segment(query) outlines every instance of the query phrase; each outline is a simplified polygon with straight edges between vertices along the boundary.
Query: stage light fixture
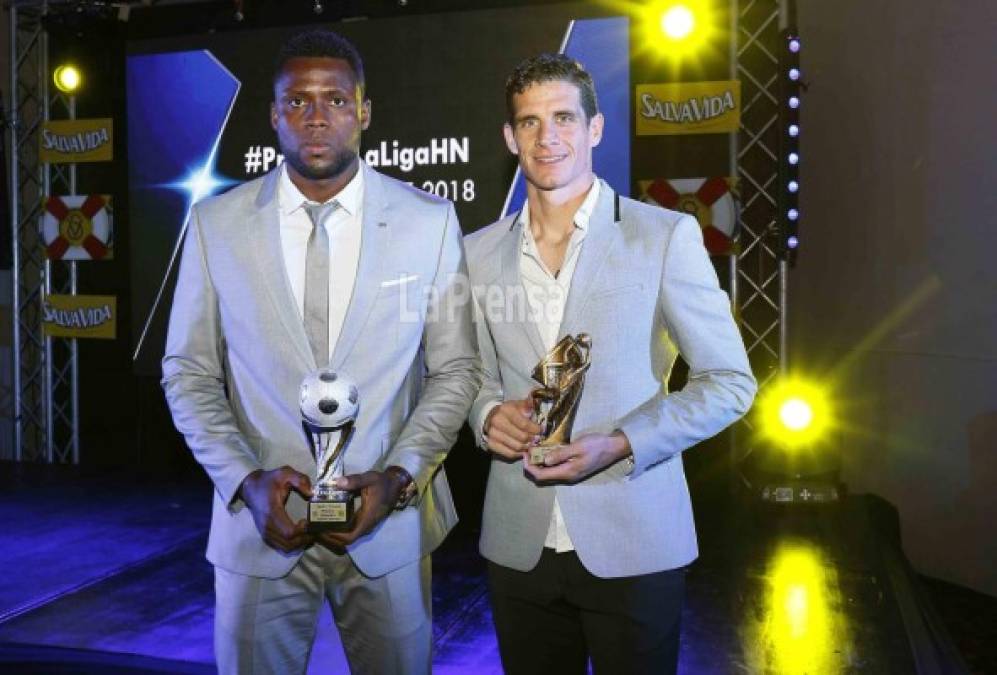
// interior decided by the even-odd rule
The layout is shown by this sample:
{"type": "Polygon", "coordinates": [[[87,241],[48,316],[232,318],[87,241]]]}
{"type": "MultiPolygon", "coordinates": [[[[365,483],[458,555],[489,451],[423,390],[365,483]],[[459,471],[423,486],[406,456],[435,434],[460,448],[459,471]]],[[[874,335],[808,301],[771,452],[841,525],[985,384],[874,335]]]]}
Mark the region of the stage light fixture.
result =
{"type": "Polygon", "coordinates": [[[797,193],[799,188],[798,181],[792,180],[787,184],[787,188],[790,193],[797,193]]]}
{"type": "Polygon", "coordinates": [[[794,166],[798,165],[799,161],[799,157],[798,153],[790,152],[787,159],[790,164],[794,166]]]}
{"type": "Polygon", "coordinates": [[[767,386],[757,404],[760,418],[760,434],[769,445],[788,451],[795,451],[805,448],[820,445],[833,425],[831,406],[827,395],[815,384],[796,377],[781,380],[767,386]]]}
{"type": "Polygon", "coordinates": [[[320,0],[314,0],[313,11],[317,15],[321,15],[324,11],[324,6],[320,0]]]}
{"type": "Polygon", "coordinates": [[[788,101],[789,107],[793,109],[798,109],[800,104],[800,99],[796,96],[791,96],[788,101]]]}
{"type": "Polygon", "coordinates": [[[693,30],[695,26],[695,18],[691,10],[684,5],[676,5],[666,10],[661,17],[661,26],[662,30],[667,37],[673,40],[681,40],[686,38],[693,30]]]}
{"type": "Polygon", "coordinates": [[[798,38],[790,38],[788,45],[789,51],[795,54],[799,52],[801,47],[800,42],[798,38]]]}
{"type": "Polygon", "coordinates": [[[638,2],[631,0],[632,12],[636,14],[641,28],[641,49],[656,57],[677,63],[689,59],[698,59],[719,33],[726,29],[719,14],[715,11],[712,0],[652,0],[648,2],[638,2]]]}
{"type": "Polygon", "coordinates": [[[787,247],[790,249],[795,249],[799,246],[799,241],[798,237],[794,236],[790,236],[787,241],[787,247]]]}
{"type": "Polygon", "coordinates": [[[66,63],[58,66],[53,73],[53,80],[57,89],[63,93],[72,95],[76,93],[82,85],[82,73],[74,64],[66,63]]]}
{"type": "Polygon", "coordinates": [[[813,420],[813,411],[811,406],[806,400],[795,397],[790,397],[781,404],[779,411],[779,416],[782,423],[786,428],[795,431],[801,431],[807,428],[813,420]]]}
{"type": "Polygon", "coordinates": [[[790,80],[794,81],[798,81],[800,78],[800,70],[797,68],[790,68],[788,75],[789,75],[790,80]]]}
{"type": "Polygon", "coordinates": [[[796,221],[799,217],[799,211],[794,208],[788,210],[787,217],[792,221],[796,221]]]}
{"type": "MultiPolygon", "coordinates": [[[[763,502],[779,504],[802,503],[833,503],[840,499],[842,487],[839,479],[840,457],[836,442],[836,430],[838,426],[830,396],[822,383],[795,375],[773,380],[762,389],[752,412],[751,423],[754,430],[747,442],[751,450],[737,465],[746,487],[763,502]]],[[[800,243],[794,234],[785,242],[788,249],[795,249],[800,243]]]]}
{"type": "Polygon", "coordinates": [[[788,128],[788,132],[790,136],[795,138],[799,136],[799,126],[795,124],[790,124],[788,128]]]}

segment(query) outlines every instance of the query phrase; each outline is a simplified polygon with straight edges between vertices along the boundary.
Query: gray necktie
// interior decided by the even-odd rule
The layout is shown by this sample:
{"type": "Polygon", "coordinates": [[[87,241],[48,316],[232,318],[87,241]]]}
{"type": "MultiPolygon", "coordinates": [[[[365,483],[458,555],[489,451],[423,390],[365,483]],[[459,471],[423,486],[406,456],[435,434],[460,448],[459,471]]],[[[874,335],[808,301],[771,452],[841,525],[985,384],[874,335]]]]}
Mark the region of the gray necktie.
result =
{"type": "Polygon", "coordinates": [[[322,368],[328,364],[330,356],[329,343],[329,292],[330,280],[329,257],[329,242],[327,230],[322,224],[327,216],[339,205],[335,202],[316,205],[306,205],[306,210],[313,224],[313,229],[307,244],[304,297],[304,327],[317,365],[322,368]]]}

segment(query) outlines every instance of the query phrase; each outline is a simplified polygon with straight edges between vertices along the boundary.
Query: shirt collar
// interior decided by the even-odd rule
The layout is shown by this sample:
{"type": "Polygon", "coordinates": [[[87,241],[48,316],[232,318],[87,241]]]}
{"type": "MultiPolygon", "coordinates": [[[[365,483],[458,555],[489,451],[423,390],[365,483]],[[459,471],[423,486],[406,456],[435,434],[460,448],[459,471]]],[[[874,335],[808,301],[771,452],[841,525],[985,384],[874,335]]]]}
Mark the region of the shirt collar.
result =
{"type": "MultiPolygon", "coordinates": [[[[357,172],[341,191],[329,199],[327,203],[335,202],[346,212],[351,216],[357,215],[361,207],[364,189],[364,168],[362,160],[357,172]]],[[[309,204],[315,203],[305,197],[290,178],[285,162],[281,165],[278,197],[281,211],[285,215],[289,215],[309,204]]]]}
{"type": "MultiPolygon", "coordinates": [[[[593,181],[592,185],[585,198],[577,210],[573,218],[573,221],[577,229],[583,230],[587,229],[600,194],[600,180],[596,177],[593,181]]],[[[528,197],[524,202],[518,217],[517,221],[522,224],[524,228],[528,228],[530,223],[528,197]]]]}

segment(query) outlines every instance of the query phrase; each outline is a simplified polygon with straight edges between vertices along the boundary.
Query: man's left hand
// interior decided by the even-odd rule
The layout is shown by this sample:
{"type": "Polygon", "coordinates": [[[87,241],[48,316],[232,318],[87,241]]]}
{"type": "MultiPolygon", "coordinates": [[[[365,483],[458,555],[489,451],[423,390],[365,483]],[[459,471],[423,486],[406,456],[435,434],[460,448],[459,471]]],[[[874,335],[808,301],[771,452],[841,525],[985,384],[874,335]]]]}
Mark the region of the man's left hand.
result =
{"type": "Polygon", "coordinates": [[[618,431],[611,434],[589,434],[582,436],[565,446],[547,453],[544,465],[534,465],[524,461],[524,470],[537,482],[549,482],[576,483],[609,465],[626,457],[631,454],[629,442],[625,434],[618,431]]]}
{"type": "Polygon", "coordinates": [[[393,511],[405,486],[405,482],[399,473],[391,471],[371,471],[360,474],[350,475],[336,479],[336,488],[361,493],[361,506],[354,516],[354,525],[351,530],[344,532],[326,532],[317,536],[317,540],[333,548],[342,549],[373,530],[385,517],[393,511]]]}

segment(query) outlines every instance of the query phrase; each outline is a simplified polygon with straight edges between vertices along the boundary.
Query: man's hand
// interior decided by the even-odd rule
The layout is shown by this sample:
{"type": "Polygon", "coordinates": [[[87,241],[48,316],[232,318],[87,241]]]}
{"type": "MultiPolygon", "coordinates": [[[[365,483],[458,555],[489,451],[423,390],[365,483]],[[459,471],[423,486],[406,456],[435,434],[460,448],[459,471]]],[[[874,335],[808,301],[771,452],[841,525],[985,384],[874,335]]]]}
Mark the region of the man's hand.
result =
{"type": "Polygon", "coordinates": [[[306,523],[303,519],[296,523],[292,522],[285,509],[285,505],[292,489],[309,498],[312,493],[309,477],[288,466],[269,471],[257,470],[246,477],[240,487],[240,494],[252,514],[257,528],[266,544],[280,551],[287,553],[304,548],[312,543],[313,539],[306,531],[306,523]]]}
{"type": "Polygon", "coordinates": [[[354,524],[352,530],[345,532],[326,532],[318,535],[318,541],[339,551],[371,531],[394,509],[407,482],[402,472],[390,470],[385,471],[368,471],[364,473],[339,477],[335,482],[338,489],[360,492],[361,498],[361,506],[354,516],[354,524]]]}
{"type": "Polygon", "coordinates": [[[530,418],[533,411],[531,400],[506,401],[495,407],[488,415],[483,430],[488,442],[489,449],[496,454],[508,460],[515,461],[521,459],[542,428],[530,418]]]}
{"type": "Polygon", "coordinates": [[[590,434],[582,436],[568,445],[549,452],[546,456],[544,465],[533,466],[528,462],[524,462],[524,470],[537,482],[551,482],[576,483],[607,466],[628,456],[631,452],[629,442],[625,434],[618,431],[611,434],[590,434]]]}

